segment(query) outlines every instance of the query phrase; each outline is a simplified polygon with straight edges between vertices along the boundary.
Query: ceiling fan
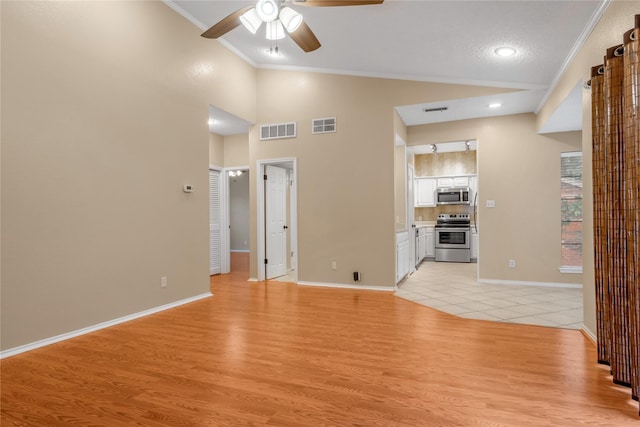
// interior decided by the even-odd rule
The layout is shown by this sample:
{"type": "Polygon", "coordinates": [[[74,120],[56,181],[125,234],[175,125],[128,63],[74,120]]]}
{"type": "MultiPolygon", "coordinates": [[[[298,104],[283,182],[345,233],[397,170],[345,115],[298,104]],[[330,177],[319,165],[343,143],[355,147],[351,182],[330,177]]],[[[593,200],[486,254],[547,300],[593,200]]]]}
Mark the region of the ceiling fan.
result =
{"type": "Polygon", "coordinates": [[[285,30],[296,44],[307,53],[318,49],[321,45],[314,33],[303,20],[302,15],[286,5],[285,2],[303,6],[323,7],[336,6],[351,6],[381,4],[385,0],[257,0],[256,5],[242,8],[229,15],[214,25],[202,34],[202,37],[214,39],[222,36],[242,24],[250,31],[255,34],[264,22],[266,26],[266,39],[271,40],[277,40],[285,37],[285,30]]]}

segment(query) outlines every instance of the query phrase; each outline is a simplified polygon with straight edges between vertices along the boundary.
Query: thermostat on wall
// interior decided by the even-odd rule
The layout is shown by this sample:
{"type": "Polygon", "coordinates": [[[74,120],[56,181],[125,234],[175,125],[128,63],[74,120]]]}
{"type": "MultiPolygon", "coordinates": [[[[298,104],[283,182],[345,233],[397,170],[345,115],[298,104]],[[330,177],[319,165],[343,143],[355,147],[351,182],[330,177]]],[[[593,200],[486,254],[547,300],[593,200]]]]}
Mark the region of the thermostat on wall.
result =
{"type": "Polygon", "coordinates": [[[185,184],[183,187],[183,191],[186,193],[192,193],[193,189],[192,185],[185,184]]]}

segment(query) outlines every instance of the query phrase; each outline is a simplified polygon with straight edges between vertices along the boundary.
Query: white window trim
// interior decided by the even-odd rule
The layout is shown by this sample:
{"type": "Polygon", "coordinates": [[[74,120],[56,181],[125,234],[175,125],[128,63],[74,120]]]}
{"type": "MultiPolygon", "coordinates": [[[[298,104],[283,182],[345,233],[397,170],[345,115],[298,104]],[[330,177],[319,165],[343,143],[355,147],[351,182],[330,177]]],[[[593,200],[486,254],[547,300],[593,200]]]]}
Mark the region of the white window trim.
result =
{"type": "Polygon", "coordinates": [[[583,267],[581,266],[560,266],[559,269],[560,273],[573,274],[579,274],[583,273],[583,267]]]}

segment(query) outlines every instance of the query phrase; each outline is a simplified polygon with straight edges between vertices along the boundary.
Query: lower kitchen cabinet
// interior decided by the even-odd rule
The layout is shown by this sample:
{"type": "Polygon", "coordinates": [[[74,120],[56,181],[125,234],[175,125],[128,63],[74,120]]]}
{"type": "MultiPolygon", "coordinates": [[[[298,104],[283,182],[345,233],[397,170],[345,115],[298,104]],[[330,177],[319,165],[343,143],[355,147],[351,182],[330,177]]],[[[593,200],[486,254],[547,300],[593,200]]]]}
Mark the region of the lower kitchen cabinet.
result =
{"type": "Polygon", "coordinates": [[[409,258],[410,254],[409,247],[409,232],[400,232],[396,234],[396,284],[400,282],[409,272],[410,262],[409,258]]]}
{"type": "Polygon", "coordinates": [[[432,227],[426,227],[426,238],[425,253],[424,257],[430,259],[435,258],[435,229],[432,227]]]}
{"type": "Polygon", "coordinates": [[[421,263],[425,256],[426,246],[426,231],[424,227],[421,227],[416,230],[416,252],[415,263],[416,267],[421,263]]]}

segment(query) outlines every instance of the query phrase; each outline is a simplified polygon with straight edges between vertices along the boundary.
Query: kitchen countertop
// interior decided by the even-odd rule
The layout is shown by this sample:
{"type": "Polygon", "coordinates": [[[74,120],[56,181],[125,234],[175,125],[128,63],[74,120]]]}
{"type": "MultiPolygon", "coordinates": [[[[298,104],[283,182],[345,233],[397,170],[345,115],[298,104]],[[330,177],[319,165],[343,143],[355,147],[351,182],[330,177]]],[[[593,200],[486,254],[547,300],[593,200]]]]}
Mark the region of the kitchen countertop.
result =
{"type": "Polygon", "coordinates": [[[435,221],[417,221],[415,222],[416,228],[430,227],[434,227],[436,223],[435,221]]]}
{"type": "MultiPolygon", "coordinates": [[[[418,228],[434,227],[436,225],[436,221],[416,221],[415,223],[415,227],[418,228]]],[[[405,228],[396,228],[396,233],[406,232],[409,231],[405,228]]],[[[475,231],[475,227],[473,223],[470,224],[472,231],[475,231]]]]}

